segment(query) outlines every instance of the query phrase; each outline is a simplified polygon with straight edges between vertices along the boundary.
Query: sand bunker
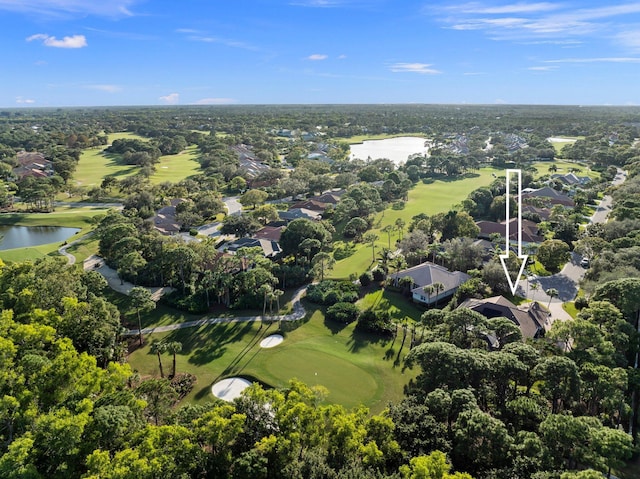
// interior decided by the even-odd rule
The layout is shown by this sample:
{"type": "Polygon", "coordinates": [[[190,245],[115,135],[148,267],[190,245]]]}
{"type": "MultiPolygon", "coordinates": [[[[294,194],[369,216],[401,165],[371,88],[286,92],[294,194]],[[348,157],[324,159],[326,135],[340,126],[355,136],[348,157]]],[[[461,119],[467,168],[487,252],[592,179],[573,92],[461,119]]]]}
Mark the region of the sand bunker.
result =
{"type": "Polygon", "coordinates": [[[252,383],[245,379],[237,377],[232,377],[220,381],[214,384],[211,389],[214,396],[215,396],[226,401],[231,401],[240,396],[243,390],[250,386],[252,383]]]}
{"type": "Polygon", "coordinates": [[[274,334],[267,337],[263,339],[260,343],[260,347],[265,348],[271,348],[276,346],[283,342],[283,336],[278,334],[274,334]]]}

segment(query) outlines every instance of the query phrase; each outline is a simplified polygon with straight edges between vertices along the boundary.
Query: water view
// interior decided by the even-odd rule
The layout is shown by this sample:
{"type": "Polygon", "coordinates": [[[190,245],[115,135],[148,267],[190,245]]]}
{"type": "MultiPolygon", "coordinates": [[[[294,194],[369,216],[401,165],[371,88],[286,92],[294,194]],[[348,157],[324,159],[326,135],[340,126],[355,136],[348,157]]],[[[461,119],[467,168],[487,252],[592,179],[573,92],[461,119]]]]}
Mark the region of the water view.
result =
{"type": "Polygon", "coordinates": [[[77,228],[46,226],[35,226],[31,227],[19,226],[0,226],[0,250],[5,250],[9,249],[33,246],[57,242],[63,242],[79,231],[81,230],[77,228]]]}
{"type": "Polygon", "coordinates": [[[390,139],[378,140],[366,140],[362,143],[350,145],[351,154],[351,158],[365,160],[369,159],[373,160],[381,158],[385,158],[391,160],[397,165],[405,162],[409,156],[417,153],[421,154],[425,154],[428,149],[425,144],[429,139],[420,137],[399,137],[390,139]]]}

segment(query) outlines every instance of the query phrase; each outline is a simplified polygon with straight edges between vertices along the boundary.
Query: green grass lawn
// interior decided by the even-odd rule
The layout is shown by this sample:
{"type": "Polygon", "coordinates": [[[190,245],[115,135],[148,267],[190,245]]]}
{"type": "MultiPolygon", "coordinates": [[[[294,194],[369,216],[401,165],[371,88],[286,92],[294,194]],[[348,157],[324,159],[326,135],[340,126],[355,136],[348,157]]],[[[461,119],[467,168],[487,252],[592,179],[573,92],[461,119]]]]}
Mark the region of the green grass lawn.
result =
{"type": "Polygon", "coordinates": [[[579,171],[575,173],[579,176],[587,176],[593,179],[600,179],[600,174],[579,163],[558,159],[551,161],[541,161],[533,162],[529,165],[537,169],[537,171],[534,178],[540,178],[541,176],[553,174],[566,174],[570,172],[574,169],[578,169],[579,171]],[[551,165],[556,165],[557,171],[554,173],[548,170],[551,165]]]}
{"type": "Polygon", "coordinates": [[[157,184],[168,181],[174,183],[178,182],[190,176],[196,175],[202,172],[200,168],[200,164],[196,159],[198,153],[196,145],[192,145],[179,154],[161,156],[160,161],[156,166],[156,172],[152,175],[150,179],[152,183],[157,184]]]}
{"type": "MultiPolygon", "coordinates": [[[[102,152],[108,146],[86,149],[82,151],[79,162],[73,177],[78,185],[87,187],[98,186],[101,184],[103,178],[107,176],[115,176],[119,178],[129,176],[134,174],[138,171],[138,167],[122,164],[119,160],[119,155],[109,155],[102,152]]],[[[118,139],[138,139],[146,142],[146,139],[138,135],[127,132],[121,132],[117,133],[109,134],[109,144],[118,139]]]]}
{"type": "Polygon", "coordinates": [[[387,311],[389,312],[393,321],[401,322],[405,320],[419,321],[420,317],[424,310],[419,308],[413,303],[409,297],[402,296],[402,294],[379,288],[369,292],[356,303],[362,311],[368,309],[387,311]]]}
{"type": "MultiPolygon", "coordinates": [[[[139,171],[139,167],[125,164],[120,160],[120,155],[110,155],[103,152],[106,147],[96,148],[83,150],[74,177],[76,184],[87,187],[100,185],[104,177],[113,176],[119,179],[135,174],[139,171]]],[[[200,166],[196,159],[197,147],[194,144],[178,155],[165,155],[160,157],[159,162],[156,166],[156,172],[151,178],[152,183],[158,184],[167,181],[176,182],[200,172],[200,166]]],[[[108,135],[110,143],[117,139],[137,139],[148,142],[148,139],[129,132],[123,132],[108,135]]]]}
{"type": "MultiPolygon", "coordinates": [[[[402,370],[402,360],[409,350],[407,341],[402,345],[402,335],[395,339],[382,339],[375,335],[356,332],[354,324],[346,326],[327,321],[320,310],[315,310],[306,323],[283,324],[283,329],[293,329],[288,331],[279,331],[276,323],[260,328],[259,323],[229,323],[181,330],[148,336],[144,347],[136,350],[129,357],[130,365],[143,375],[159,375],[158,358],[149,351],[153,341],[167,340],[183,342],[184,349],[177,357],[177,370],[192,372],[198,379],[196,386],[186,400],[193,402],[205,402],[211,399],[210,385],[223,378],[238,375],[255,379],[269,386],[281,387],[294,377],[310,385],[324,385],[329,391],[327,402],[342,404],[348,408],[362,403],[379,413],[391,401],[399,401],[403,396],[403,387],[418,371],[402,370]],[[282,344],[270,349],[260,348],[259,343],[265,337],[278,331],[286,338],[282,344]]],[[[170,369],[171,355],[163,355],[165,372],[170,369]]]]}
{"type": "MultiPolygon", "coordinates": [[[[420,213],[425,213],[429,215],[447,211],[466,198],[469,193],[479,187],[489,185],[493,180],[492,172],[498,175],[504,170],[490,168],[484,168],[464,179],[449,181],[437,180],[430,184],[418,183],[409,193],[409,198],[403,210],[396,210],[389,208],[376,215],[371,231],[380,237],[375,244],[376,252],[389,245],[388,234],[381,231],[386,225],[394,225],[397,219],[402,218],[409,225],[412,217],[420,213]]],[[[337,261],[332,271],[328,273],[329,278],[340,279],[347,279],[351,273],[360,274],[372,266],[373,262],[373,256],[371,246],[360,244],[356,245],[356,252],[347,258],[337,261]]],[[[398,237],[399,232],[395,231],[391,235],[391,245],[392,249],[398,237]]]]}

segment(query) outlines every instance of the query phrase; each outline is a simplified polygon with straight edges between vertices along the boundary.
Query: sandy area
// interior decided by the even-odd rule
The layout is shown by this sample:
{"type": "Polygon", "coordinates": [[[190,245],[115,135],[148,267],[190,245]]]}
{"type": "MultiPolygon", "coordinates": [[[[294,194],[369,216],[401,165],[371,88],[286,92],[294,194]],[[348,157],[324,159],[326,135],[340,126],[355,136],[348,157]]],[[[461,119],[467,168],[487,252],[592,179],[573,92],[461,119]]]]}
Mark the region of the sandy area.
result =
{"type": "Polygon", "coordinates": [[[271,348],[276,346],[283,342],[283,336],[278,334],[274,334],[267,337],[263,339],[260,343],[260,347],[265,348],[271,348]]]}
{"type": "Polygon", "coordinates": [[[214,384],[211,389],[214,396],[215,396],[226,401],[232,401],[241,395],[242,391],[251,385],[252,383],[245,379],[237,377],[233,377],[224,379],[214,384]]]}

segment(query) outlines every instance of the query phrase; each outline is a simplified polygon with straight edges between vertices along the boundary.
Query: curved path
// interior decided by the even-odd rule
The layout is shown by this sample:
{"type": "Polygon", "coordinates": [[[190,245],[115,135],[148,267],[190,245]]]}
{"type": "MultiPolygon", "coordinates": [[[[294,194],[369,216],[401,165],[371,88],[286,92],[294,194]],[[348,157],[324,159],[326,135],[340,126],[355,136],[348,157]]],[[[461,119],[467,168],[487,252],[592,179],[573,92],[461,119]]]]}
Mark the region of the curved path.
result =
{"type": "Polygon", "coordinates": [[[92,231],[80,237],[69,243],[66,243],[58,249],[58,253],[63,256],[67,258],[69,264],[71,265],[75,264],[76,260],[75,256],[67,252],[68,248],[89,237],[95,233],[92,231]]]}
{"type": "MultiPolygon", "coordinates": [[[[149,328],[143,328],[141,334],[148,334],[171,331],[188,328],[214,324],[227,323],[252,322],[265,320],[270,322],[281,321],[294,321],[302,319],[305,316],[306,312],[300,300],[306,290],[307,286],[303,286],[297,290],[292,298],[293,312],[287,315],[273,316],[264,316],[258,315],[254,316],[232,317],[223,317],[203,318],[203,319],[149,328]]],[[[128,336],[132,336],[140,334],[139,330],[136,329],[124,331],[123,335],[128,336]]]]}

